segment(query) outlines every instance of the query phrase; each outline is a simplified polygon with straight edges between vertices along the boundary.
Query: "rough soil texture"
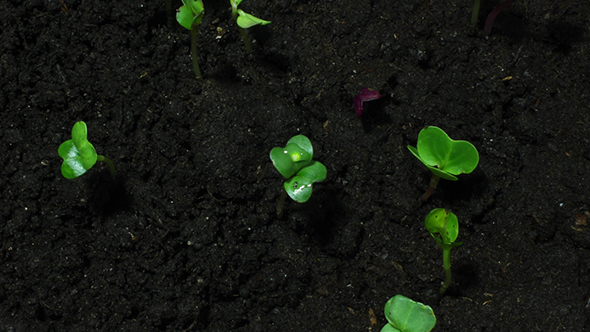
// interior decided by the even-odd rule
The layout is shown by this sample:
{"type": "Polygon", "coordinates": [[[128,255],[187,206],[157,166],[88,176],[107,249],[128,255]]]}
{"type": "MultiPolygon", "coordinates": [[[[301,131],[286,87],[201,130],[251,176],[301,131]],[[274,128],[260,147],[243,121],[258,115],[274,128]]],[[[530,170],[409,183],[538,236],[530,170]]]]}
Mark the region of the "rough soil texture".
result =
{"type": "Polygon", "coordinates": [[[195,80],[190,61],[190,33],[167,18],[164,1],[113,1],[4,0],[0,2],[0,196],[0,331],[379,331],[384,324],[383,305],[397,293],[432,306],[439,322],[433,331],[590,331],[590,226],[586,225],[590,179],[590,77],[589,1],[518,1],[499,16],[489,37],[483,33],[483,21],[498,1],[482,1],[479,27],[469,26],[472,1],[376,0],[246,0],[242,9],[273,23],[249,29],[255,50],[247,55],[226,1],[204,1],[206,10],[197,45],[204,79],[195,80]],[[429,185],[430,173],[405,147],[415,144],[421,127],[439,125],[453,138],[471,141],[481,153],[478,169],[454,182],[443,180],[427,203],[417,201],[429,185]],[[269,150],[302,133],[313,141],[315,156],[328,167],[328,179],[314,186],[313,198],[305,204],[288,202],[283,221],[274,214],[284,181],[269,160],[269,150]],[[118,172],[115,180],[101,162],[79,179],[67,180],[61,176],[58,149],[78,120],[85,120],[96,151],[114,160],[118,172]],[[424,217],[437,206],[449,209],[459,216],[461,246],[451,252],[455,282],[443,298],[436,296],[443,277],[442,252],[424,228],[424,217]],[[385,97],[370,103],[361,120],[355,116],[351,100],[363,86],[378,90],[385,97]]]}

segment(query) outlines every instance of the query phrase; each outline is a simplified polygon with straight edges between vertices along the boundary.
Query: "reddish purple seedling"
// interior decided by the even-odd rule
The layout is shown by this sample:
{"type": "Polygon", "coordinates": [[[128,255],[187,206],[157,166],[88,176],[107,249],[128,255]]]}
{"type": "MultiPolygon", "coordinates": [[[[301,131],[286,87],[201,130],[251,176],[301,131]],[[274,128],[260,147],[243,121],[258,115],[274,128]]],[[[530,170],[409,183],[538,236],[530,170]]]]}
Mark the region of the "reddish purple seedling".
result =
{"type": "Polygon", "coordinates": [[[356,114],[359,118],[360,118],[363,112],[363,103],[367,101],[370,101],[378,99],[382,97],[380,93],[378,91],[367,88],[362,88],[360,92],[357,96],[354,97],[354,106],[356,114]]]}

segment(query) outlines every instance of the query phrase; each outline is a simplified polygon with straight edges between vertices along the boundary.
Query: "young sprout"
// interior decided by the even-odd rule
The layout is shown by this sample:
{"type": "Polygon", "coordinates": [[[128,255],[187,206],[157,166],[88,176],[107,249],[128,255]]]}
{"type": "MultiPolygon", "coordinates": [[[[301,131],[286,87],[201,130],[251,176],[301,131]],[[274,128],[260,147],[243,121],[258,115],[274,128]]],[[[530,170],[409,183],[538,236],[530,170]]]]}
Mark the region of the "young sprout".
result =
{"type": "Polygon", "coordinates": [[[310,141],[305,135],[299,135],[292,137],[284,148],[278,147],[273,148],[270,153],[270,158],[273,164],[280,174],[286,178],[284,185],[285,190],[282,194],[277,209],[278,218],[282,218],[284,201],[287,193],[294,201],[301,203],[308,201],[312,193],[312,184],[315,182],[322,182],[326,177],[327,173],[327,169],[322,163],[312,160],[313,156],[313,149],[310,141]]]}
{"type": "Polygon", "coordinates": [[[58,153],[63,160],[61,170],[64,177],[68,179],[77,178],[85,173],[98,161],[105,162],[108,166],[112,177],[115,178],[115,170],[113,162],[109,159],[101,155],[97,155],[94,147],[87,139],[87,127],[84,121],[79,121],[73,126],[72,133],[72,139],[66,141],[61,144],[58,150],[58,153]]]}
{"type": "Polygon", "coordinates": [[[451,265],[450,260],[450,251],[452,247],[460,246],[462,242],[455,243],[459,232],[458,220],[455,214],[448,212],[442,208],[436,208],[429,213],[425,220],[425,225],[433,238],[441,247],[443,251],[443,265],[445,272],[445,280],[440,288],[439,295],[443,295],[450,285],[452,281],[451,265]]]}
{"type": "Polygon", "coordinates": [[[432,330],[436,323],[436,318],[432,309],[430,306],[412,300],[402,295],[397,295],[388,300],[385,306],[385,316],[388,322],[382,329],[381,332],[428,332],[432,330]]]}
{"type": "Polygon", "coordinates": [[[201,22],[204,14],[204,6],[201,0],[182,0],[183,4],[178,10],[176,17],[179,24],[191,31],[191,54],[193,66],[193,69],[197,78],[201,78],[201,74],[198,62],[198,58],[196,42],[198,34],[198,26],[201,22]]]}
{"type": "Polygon", "coordinates": [[[416,148],[408,145],[408,149],[424,164],[431,170],[432,176],[429,188],[421,198],[423,200],[427,200],[434,191],[441,177],[447,180],[457,181],[456,175],[471,173],[476,167],[479,161],[479,155],[476,148],[470,143],[466,141],[451,139],[441,128],[430,126],[421,130],[419,134],[416,148]]]}
{"type": "Polygon", "coordinates": [[[382,97],[378,91],[372,89],[366,88],[362,88],[357,96],[354,97],[353,102],[355,110],[356,115],[360,118],[363,112],[363,103],[369,101],[376,100],[382,97]]]}
{"type": "Polygon", "coordinates": [[[244,0],[230,0],[232,12],[232,17],[236,22],[244,43],[247,52],[251,52],[251,44],[247,36],[245,29],[249,28],[256,25],[266,25],[272,23],[269,21],[263,20],[252,15],[244,12],[243,10],[238,9],[238,5],[244,0]]]}

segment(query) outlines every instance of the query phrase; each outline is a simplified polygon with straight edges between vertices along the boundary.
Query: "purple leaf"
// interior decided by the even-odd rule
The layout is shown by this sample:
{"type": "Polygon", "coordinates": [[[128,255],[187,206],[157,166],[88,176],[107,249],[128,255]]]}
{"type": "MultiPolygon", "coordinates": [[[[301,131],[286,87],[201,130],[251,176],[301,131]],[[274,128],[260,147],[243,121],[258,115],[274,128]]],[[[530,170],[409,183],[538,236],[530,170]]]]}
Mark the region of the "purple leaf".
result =
{"type": "Polygon", "coordinates": [[[357,96],[354,97],[354,106],[356,114],[359,118],[360,118],[363,112],[363,102],[368,101],[370,101],[378,99],[382,97],[380,93],[378,91],[367,88],[362,88],[360,92],[357,96]]]}

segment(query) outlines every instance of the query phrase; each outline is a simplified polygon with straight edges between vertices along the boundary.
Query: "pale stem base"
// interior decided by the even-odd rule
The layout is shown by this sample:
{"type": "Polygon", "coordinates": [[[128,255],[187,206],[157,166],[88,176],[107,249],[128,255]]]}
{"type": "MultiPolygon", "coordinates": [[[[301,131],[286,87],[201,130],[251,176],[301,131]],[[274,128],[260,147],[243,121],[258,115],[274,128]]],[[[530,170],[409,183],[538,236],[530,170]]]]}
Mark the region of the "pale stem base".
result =
{"type": "Polygon", "coordinates": [[[115,178],[116,174],[114,164],[111,160],[101,155],[97,155],[97,160],[105,163],[108,165],[110,173],[113,178],[115,178]]]}

